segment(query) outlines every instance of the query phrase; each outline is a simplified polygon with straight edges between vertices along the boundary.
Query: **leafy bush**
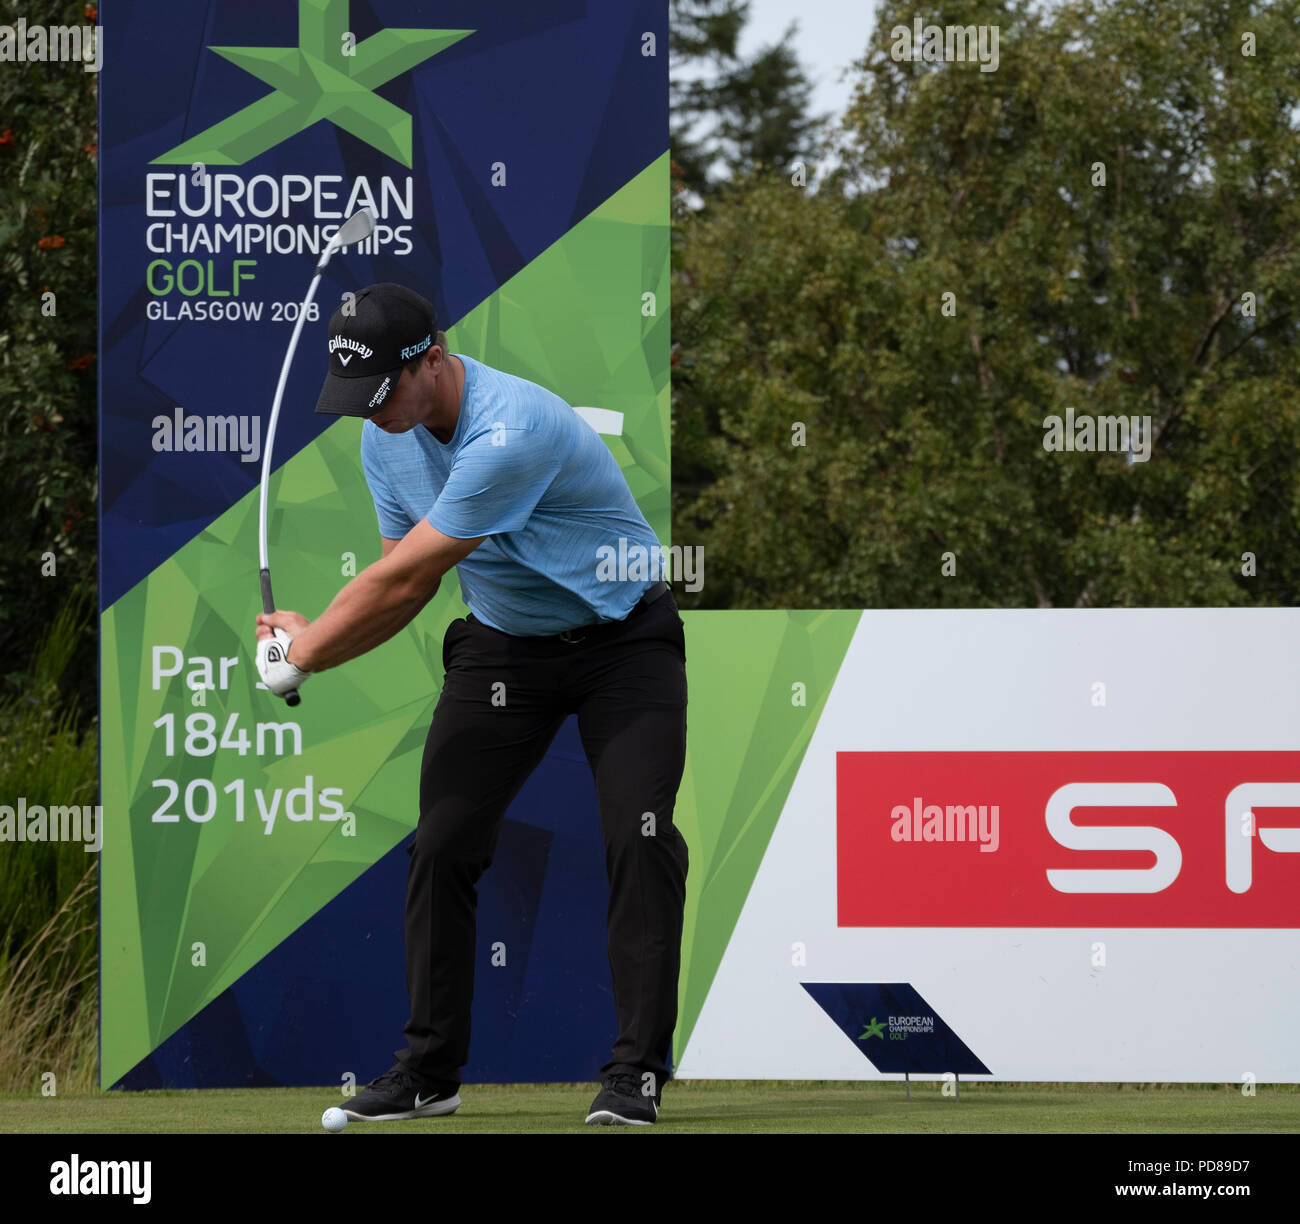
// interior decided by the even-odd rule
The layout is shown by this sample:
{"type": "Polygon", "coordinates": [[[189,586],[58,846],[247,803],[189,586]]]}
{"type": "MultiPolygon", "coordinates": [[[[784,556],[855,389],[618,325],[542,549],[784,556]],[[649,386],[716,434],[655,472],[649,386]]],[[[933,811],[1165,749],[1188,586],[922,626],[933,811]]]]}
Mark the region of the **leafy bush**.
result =
{"type": "MultiPolygon", "coordinates": [[[[93,593],[96,581],[97,535],[97,370],[97,76],[73,64],[7,63],[0,75],[0,468],[6,493],[0,501],[0,679],[11,692],[20,680],[50,611],[71,592],[93,593]]],[[[94,634],[88,626],[69,676],[79,706],[92,711],[96,700],[94,634]]],[[[24,9],[29,25],[89,24],[86,6],[36,1],[24,9]]]]}

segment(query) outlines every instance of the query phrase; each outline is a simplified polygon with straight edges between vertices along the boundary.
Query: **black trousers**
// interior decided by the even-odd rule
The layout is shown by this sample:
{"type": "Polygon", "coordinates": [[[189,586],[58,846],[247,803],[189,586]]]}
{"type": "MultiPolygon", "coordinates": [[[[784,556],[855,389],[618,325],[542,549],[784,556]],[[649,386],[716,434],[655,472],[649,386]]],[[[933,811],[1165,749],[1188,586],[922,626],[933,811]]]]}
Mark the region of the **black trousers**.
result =
{"type": "Polygon", "coordinates": [[[445,681],[432,721],[422,762],[419,823],[411,848],[405,916],[406,966],[411,1015],[404,1032],[409,1047],[396,1056],[417,1077],[459,1082],[469,1051],[475,967],[477,882],[492,860],[505,812],[569,714],[576,714],[583,747],[595,777],[608,882],[607,939],[618,1035],[602,1073],[653,1074],[656,1097],[671,1075],[671,1037],[675,1027],[688,850],[673,820],[674,803],[684,768],[687,694],[683,624],[670,591],[651,604],[639,604],[626,620],[575,631],[570,638],[516,638],[468,617],[450,624],[443,645],[445,681]]]}

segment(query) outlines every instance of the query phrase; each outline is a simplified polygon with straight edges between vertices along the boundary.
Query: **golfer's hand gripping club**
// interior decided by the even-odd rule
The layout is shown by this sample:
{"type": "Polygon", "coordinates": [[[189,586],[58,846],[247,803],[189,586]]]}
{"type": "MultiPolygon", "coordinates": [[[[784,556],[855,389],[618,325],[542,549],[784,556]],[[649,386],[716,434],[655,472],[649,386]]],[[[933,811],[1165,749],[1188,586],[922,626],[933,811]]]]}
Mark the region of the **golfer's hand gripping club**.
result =
{"type": "MultiPolygon", "coordinates": [[[[296,706],[300,700],[297,689],[310,673],[303,671],[288,661],[287,656],[292,636],[279,627],[271,627],[272,636],[258,639],[256,663],[261,679],[270,691],[284,698],[289,706],[296,706]]],[[[275,612],[275,603],[268,569],[263,568],[259,575],[264,613],[269,616],[275,612]]]]}
{"type": "Polygon", "coordinates": [[[288,705],[296,706],[300,699],[297,690],[310,674],[297,667],[286,658],[292,637],[285,631],[277,627],[273,629],[273,636],[258,641],[256,660],[259,674],[263,682],[272,693],[284,697],[288,705]]]}

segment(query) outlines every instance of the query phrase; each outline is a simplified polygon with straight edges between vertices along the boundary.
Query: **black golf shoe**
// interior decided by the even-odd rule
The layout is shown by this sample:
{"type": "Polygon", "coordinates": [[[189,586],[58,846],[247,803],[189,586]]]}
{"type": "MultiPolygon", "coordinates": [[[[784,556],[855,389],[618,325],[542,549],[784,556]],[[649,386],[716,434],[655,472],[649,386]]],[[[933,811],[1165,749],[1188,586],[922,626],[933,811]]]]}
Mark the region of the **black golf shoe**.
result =
{"type": "Polygon", "coordinates": [[[369,1084],[341,1109],[351,1119],[366,1121],[396,1121],[452,1114],[461,1104],[458,1092],[459,1084],[451,1081],[426,1081],[415,1078],[399,1063],[369,1084]]]}
{"type": "Polygon", "coordinates": [[[652,1125],[656,1122],[660,1097],[657,1092],[653,1097],[643,1094],[641,1077],[628,1073],[616,1073],[605,1078],[601,1090],[593,1101],[585,1123],[589,1125],[652,1125]]]}

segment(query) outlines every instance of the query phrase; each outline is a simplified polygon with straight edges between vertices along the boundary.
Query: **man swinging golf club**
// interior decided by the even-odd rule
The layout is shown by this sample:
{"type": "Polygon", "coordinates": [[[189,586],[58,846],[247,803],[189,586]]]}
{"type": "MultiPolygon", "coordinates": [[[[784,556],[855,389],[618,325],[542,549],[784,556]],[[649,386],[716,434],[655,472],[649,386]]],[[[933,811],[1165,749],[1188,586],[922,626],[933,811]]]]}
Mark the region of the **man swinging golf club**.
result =
{"type": "Polygon", "coordinates": [[[344,1107],[354,1120],[397,1120],[454,1113],[469,1046],[474,977],[476,882],[491,862],[505,811],[569,714],[574,714],[597,788],[609,889],[606,935],[619,1033],[586,1120],[589,1124],[650,1124],[657,1118],[675,1024],[688,851],[672,815],[684,764],[687,697],[683,624],[662,580],[605,580],[598,563],[606,546],[655,550],[658,544],[604,441],[566,402],[538,385],[448,351],[431,303],[403,286],[382,282],[359,292],[352,312],[335,311],[329,326],[330,367],[316,411],[365,418],[360,454],[378,520],[383,556],[350,581],[315,622],[283,609],[258,615],[259,670],[272,693],[290,694],[310,676],[359,656],[397,634],[434,595],[444,574],[455,565],[469,616],[451,623],[443,644],[444,681],[424,750],[405,906],[405,954],[410,1016],[396,1063],[344,1107]]]}

